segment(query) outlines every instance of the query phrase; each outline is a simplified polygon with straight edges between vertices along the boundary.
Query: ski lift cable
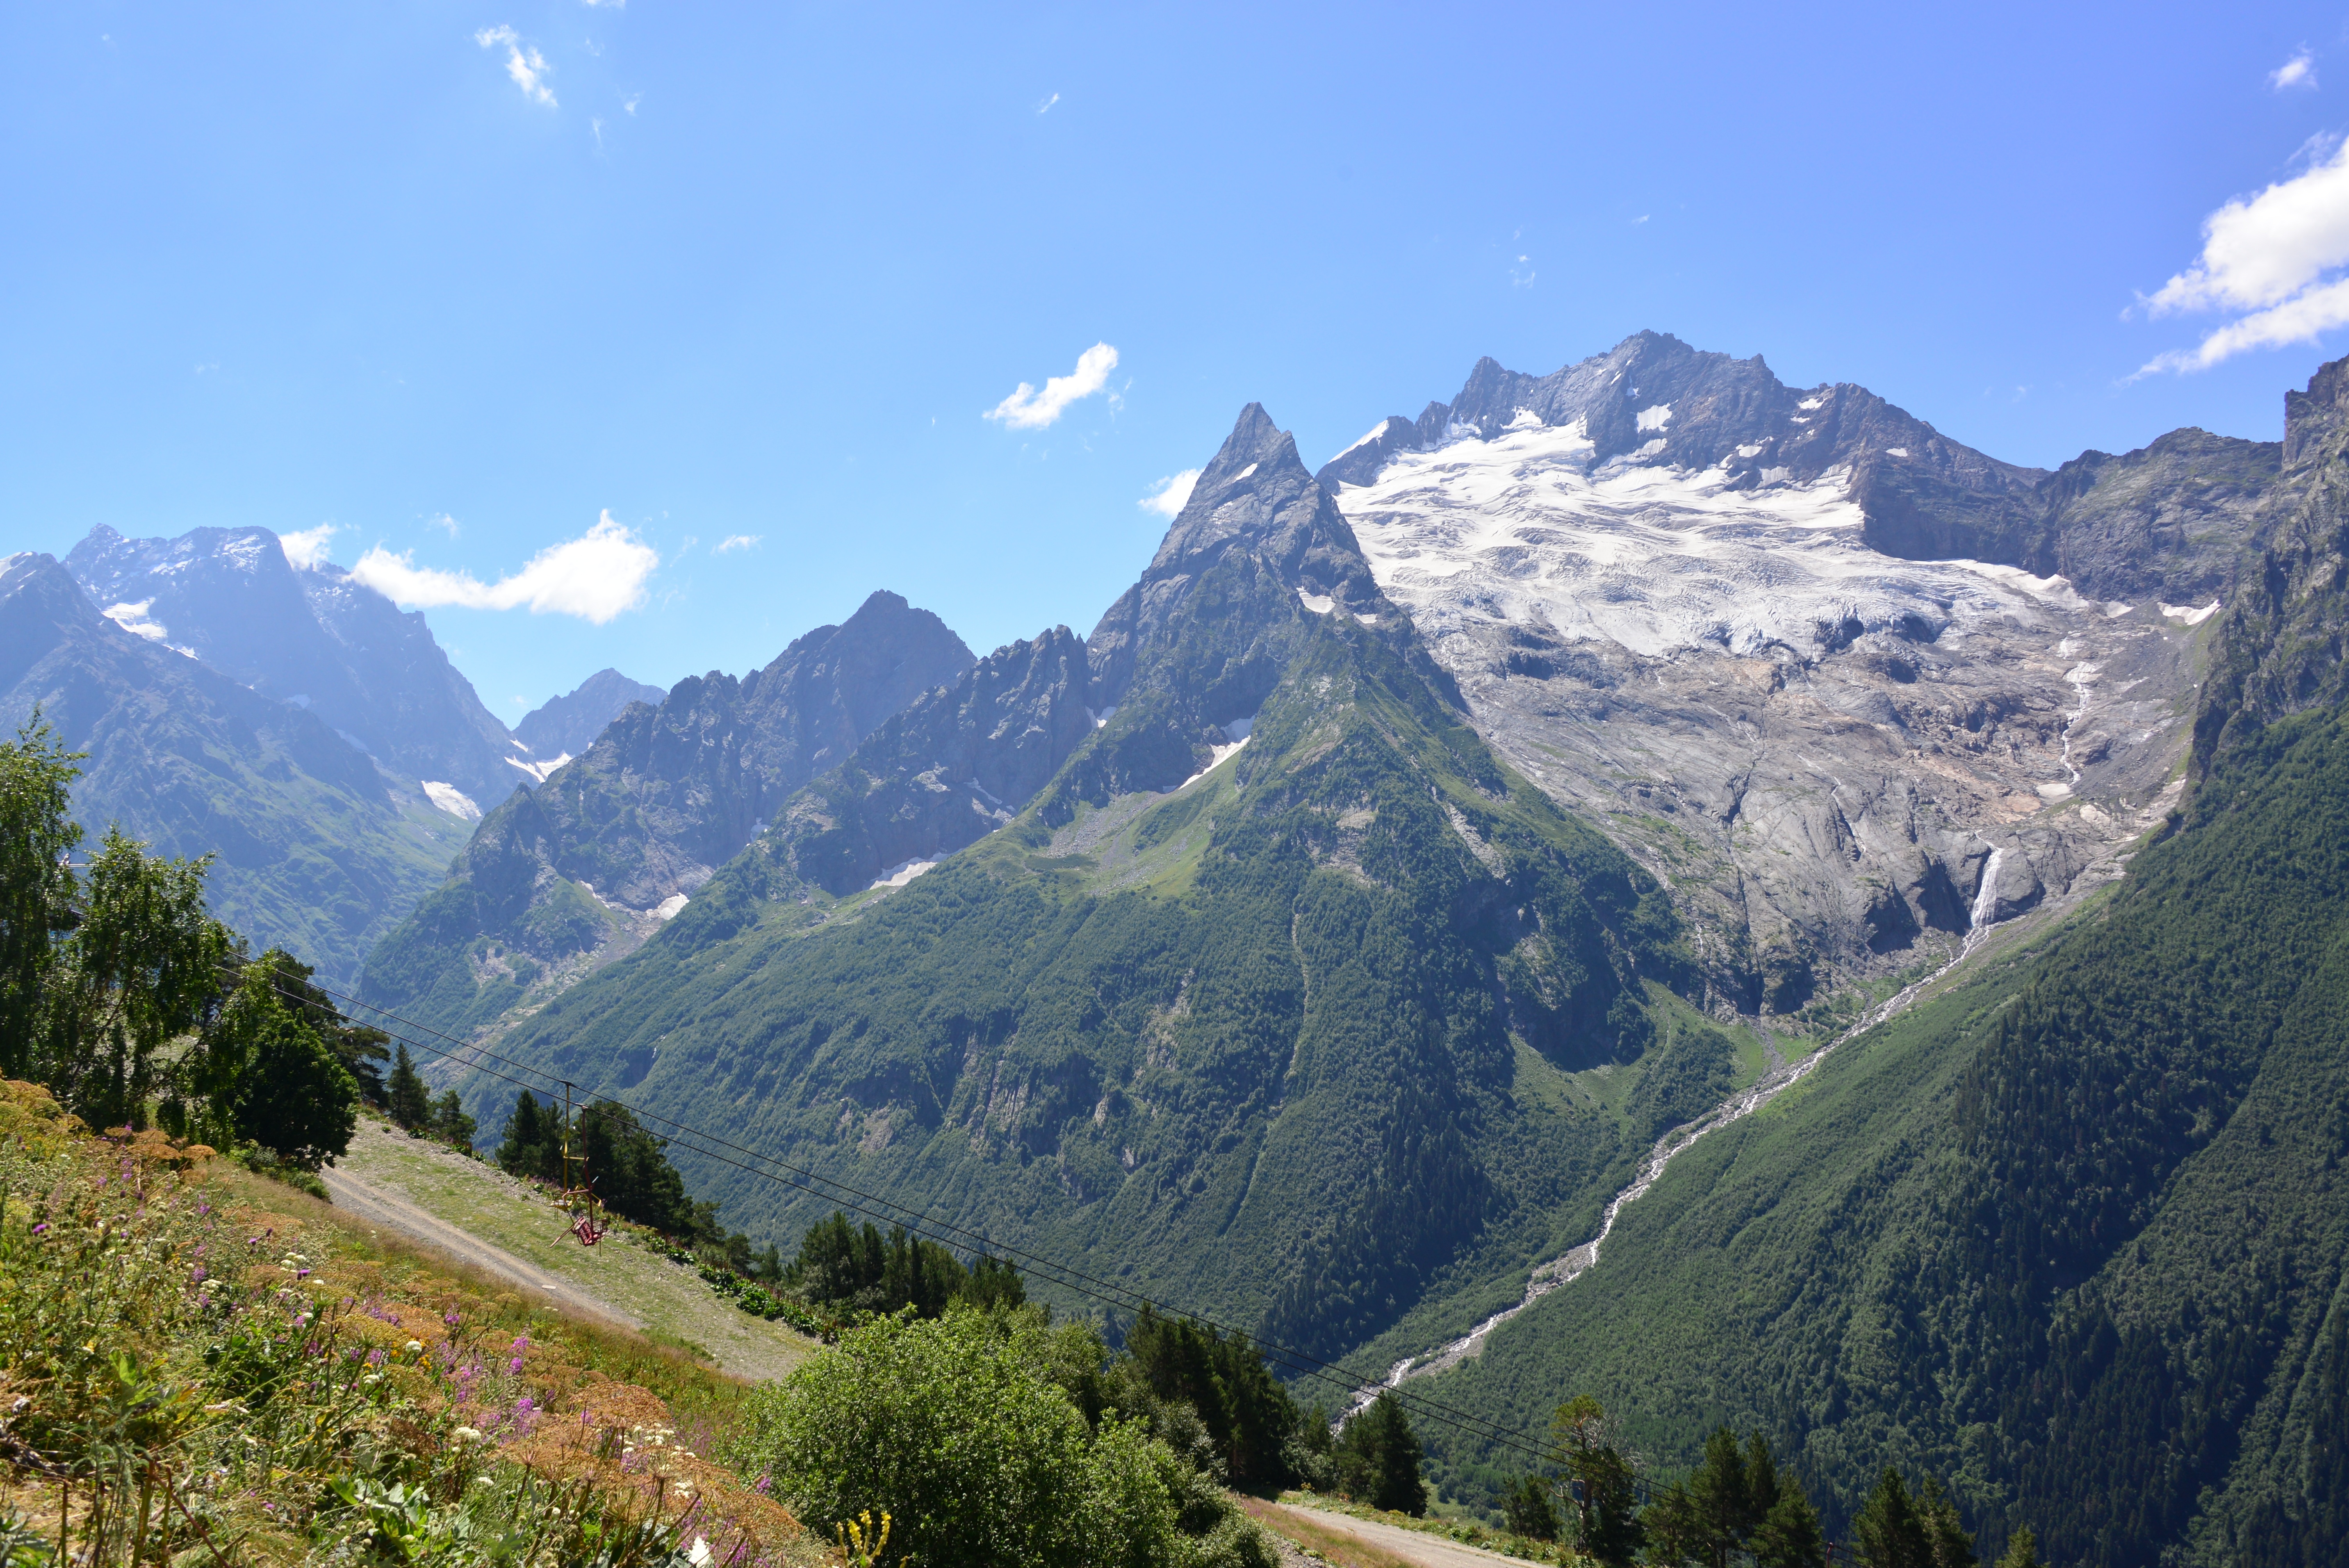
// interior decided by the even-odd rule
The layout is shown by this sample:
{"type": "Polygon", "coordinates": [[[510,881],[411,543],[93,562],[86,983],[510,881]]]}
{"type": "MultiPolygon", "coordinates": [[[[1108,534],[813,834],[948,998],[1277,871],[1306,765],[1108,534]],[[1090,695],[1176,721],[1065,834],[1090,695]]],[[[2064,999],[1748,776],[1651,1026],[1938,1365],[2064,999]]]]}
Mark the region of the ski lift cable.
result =
{"type": "MultiPolygon", "coordinates": [[[[994,1240],[976,1232],[675,1120],[616,1100],[639,1117],[675,1130],[671,1141],[683,1142],[688,1152],[920,1234],[941,1231],[990,1252],[1022,1260],[1049,1284],[1112,1306],[1132,1311],[1145,1308],[1245,1338],[1292,1375],[1339,1387],[1352,1396],[1388,1390],[1425,1417],[1470,1436],[1547,1461],[1550,1455],[1485,1417],[1373,1378],[1362,1378],[1309,1353],[1263,1339],[1200,1314],[1170,1306],[1133,1289],[994,1240]],[[744,1163],[721,1150],[779,1167],[783,1173],[744,1163]]],[[[389,1031],[395,1040],[427,1054],[472,1068],[519,1088],[553,1095],[556,1087],[575,1089],[576,1084],[313,981],[307,984],[321,993],[449,1043],[450,1049],[389,1031]],[[482,1065],[481,1057],[505,1064],[535,1082],[482,1065]]],[[[271,987],[290,1001],[309,1000],[275,984],[271,987]]],[[[946,1243],[947,1236],[930,1233],[925,1238],[946,1243]]]]}

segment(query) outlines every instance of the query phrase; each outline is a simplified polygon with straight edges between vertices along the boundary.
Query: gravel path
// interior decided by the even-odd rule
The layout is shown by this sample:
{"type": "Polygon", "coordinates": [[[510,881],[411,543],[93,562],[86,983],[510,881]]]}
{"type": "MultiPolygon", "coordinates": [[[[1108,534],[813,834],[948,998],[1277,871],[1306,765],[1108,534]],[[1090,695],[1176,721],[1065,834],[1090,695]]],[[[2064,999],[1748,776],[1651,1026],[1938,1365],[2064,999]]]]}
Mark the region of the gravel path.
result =
{"type": "Polygon", "coordinates": [[[450,1224],[394,1191],[372,1184],[347,1170],[326,1166],[320,1173],[337,1208],[369,1223],[391,1230],[571,1311],[641,1330],[643,1322],[587,1292],[450,1224]]]}
{"type": "Polygon", "coordinates": [[[1283,1516],[1294,1517],[1321,1530],[1349,1536],[1405,1563],[1436,1568],[1537,1568],[1525,1560],[1420,1532],[1335,1511],[1290,1504],[1259,1503],[1247,1511],[1278,1532],[1283,1516]]]}

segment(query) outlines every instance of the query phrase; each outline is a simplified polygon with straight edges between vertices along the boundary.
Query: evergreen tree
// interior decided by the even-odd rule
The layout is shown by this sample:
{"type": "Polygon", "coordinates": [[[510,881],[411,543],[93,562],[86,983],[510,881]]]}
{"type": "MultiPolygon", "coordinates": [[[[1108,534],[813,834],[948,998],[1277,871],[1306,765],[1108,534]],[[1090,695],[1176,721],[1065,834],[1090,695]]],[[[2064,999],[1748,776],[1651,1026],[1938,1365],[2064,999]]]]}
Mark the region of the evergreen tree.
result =
{"type": "Polygon", "coordinates": [[[559,1117],[551,1105],[543,1109],[534,1097],[526,1089],[520,1094],[505,1123],[495,1158],[499,1167],[512,1175],[527,1179],[555,1180],[557,1176],[559,1117]]]}
{"type": "Polygon", "coordinates": [[[1818,1514],[1801,1487],[1790,1475],[1782,1479],[1777,1499],[1748,1541],[1757,1568],[1825,1568],[1827,1560],[1826,1546],[1818,1514]]]}
{"type": "Polygon", "coordinates": [[[1024,1281],[1019,1270],[1008,1261],[983,1254],[971,1266],[968,1281],[963,1292],[963,1299],[981,1307],[1019,1307],[1026,1301],[1024,1281]]]}
{"type": "Polygon", "coordinates": [[[1931,1548],[1934,1568],[1976,1568],[1977,1562],[1971,1533],[1962,1529],[1954,1501],[1944,1490],[1938,1478],[1929,1475],[1921,1490],[1918,1511],[1931,1548]]]}
{"type": "Polygon", "coordinates": [[[397,1125],[410,1131],[422,1131],[429,1126],[431,1109],[429,1091],[416,1069],[407,1047],[403,1042],[398,1046],[394,1066],[388,1084],[388,1107],[390,1117],[397,1125]]]}
{"type": "Polygon", "coordinates": [[[432,1136],[457,1148],[470,1151],[472,1148],[477,1128],[474,1119],[465,1112],[458,1091],[451,1089],[444,1092],[432,1102],[429,1128],[432,1136]]]}
{"type": "Polygon", "coordinates": [[[2000,1559],[1996,1568],[2043,1568],[2037,1554],[2034,1532],[2026,1525],[2018,1527],[2010,1540],[2006,1551],[2000,1559]]]}
{"type": "Polygon", "coordinates": [[[1538,1476],[1524,1475],[1511,1481],[1503,1491],[1501,1502],[1506,1529],[1511,1533],[1532,1541],[1556,1541],[1560,1523],[1549,1483],[1538,1476]]]}
{"type": "Polygon", "coordinates": [[[318,1036],[358,1085],[362,1097],[379,1107],[388,1100],[383,1068],[390,1060],[389,1036],[381,1030],[352,1023],[342,1014],[331,996],[313,982],[314,970],[281,948],[271,948],[258,962],[266,967],[269,982],[286,1006],[318,1036]]]}
{"type": "Polygon", "coordinates": [[[1277,1487],[1293,1479],[1284,1452],[1298,1424],[1299,1411],[1285,1387],[1272,1377],[1253,1342],[1242,1333],[1226,1334],[1190,1320],[1164,1317],[1146,1307],[1128,1334],[1125,1347],[1159,1398],[1189,1402],[1206,1424],[1232,1485],[1242,1489],[1277,1487]]]}
{"type": "Polygon", "coordinates": [[[1340,1486],[1349,1495],[1373,1507],[1422,1517],[1426,1511],[1425,1491],[1422,1477],[1423,1448],[1412,1429],[1404,1407],[1391,1388],[1382,1388],[1370,1405],[1348,1422],[1334,1444],[1340,1486]]]}
{"type": "Polygon", "coordinates": [[[1646,1533],[1637,1510],[1635,1462],[1624,1449],[1612,1422],[1597,1398],[1585,1394],[1563,1403],[1554,1414],[1552,1459],[1565,1470],[1574,1500],[1577,1542],[1584,1553],[1611,1566],[1630,1563],[1643,1545],[1646,1533]]]}
{"type": "Polygon", "coordinates": [[[1867,1568],[1937,1568],[1933,1533],[1918,1510],[1899,1471],[1888,1466],[1855,1519],[1853,1534],[1859,1562],[1867,1568]]]}

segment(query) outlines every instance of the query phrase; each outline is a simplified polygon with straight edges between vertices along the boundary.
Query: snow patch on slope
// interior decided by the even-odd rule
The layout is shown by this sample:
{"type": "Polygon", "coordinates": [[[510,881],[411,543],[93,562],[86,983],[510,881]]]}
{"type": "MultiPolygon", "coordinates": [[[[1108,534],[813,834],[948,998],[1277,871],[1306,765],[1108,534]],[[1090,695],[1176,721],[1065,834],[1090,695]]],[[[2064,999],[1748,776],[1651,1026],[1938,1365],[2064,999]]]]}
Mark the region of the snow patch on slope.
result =
{"type": "Polygon", "coordinates": [[[431,780],[420,780],[422,789],[437,809],[465,820],[478,821],[482,814],[477,804],[468,796],[450,783],[431,780]]]}

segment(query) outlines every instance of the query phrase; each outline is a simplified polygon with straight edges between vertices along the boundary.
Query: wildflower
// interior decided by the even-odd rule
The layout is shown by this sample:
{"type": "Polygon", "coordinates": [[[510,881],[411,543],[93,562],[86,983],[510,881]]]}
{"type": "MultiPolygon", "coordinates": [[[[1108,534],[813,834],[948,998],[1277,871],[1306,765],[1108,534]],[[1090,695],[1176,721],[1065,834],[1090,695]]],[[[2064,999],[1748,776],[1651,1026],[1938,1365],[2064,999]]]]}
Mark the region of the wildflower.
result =
{"type": "Polygon", "coordinates": [[[687,1556],[693,1568],[706,1568],[712,1559],[713,1553],[705,1538],[697,1536],[687,1556]]]}
{"type": "Polygon", "coordinates": [[[451,1433],[452,1440],[460,1442],[472,1442],[483,1440],[483,1434],[479,1430],[470,1426],[458,1426],[451,1433]]]}
{"type": "Polygon", "coordinates": [[[528,1347],[530,1343],[527,1334],[523,1334],[517,1336],[512,1342],[509,1348],[518,1353],[525,1351],[528,1347]]]}
{"type": "Polygon", "coordinates": [[[197,1265],[191,1270],[191,1284],[201,1284],[207,1276],[207,1272],[202,1265],[197,1265]]]}
{"type": "Polygon", "coordinates": [[[425,1347],[419,1340],[410,1339],[405,1346],[406,1352],[412,1355],[421,1355],[425,1347]]]}
{"type": "Polygon", "coordinates": [[[46,1233],[49,1228],[47,1222],[41,1222],[32,1225],[31,1233],[36,1236],[46,1233]]]}
{"type": "Polygon", "coordinates": [[[459,1314],[452,1308],[443,1317],[444,1324],[451,1327],[457,1326],[460,1321],[459,1314]]]}
{"type": "Polygon", "coordinates": [[[517,1356],[512,1358],[509,1364],[509,1375],[519,1375],[523,1369],[523,1357],[517,1356]]]}
{"type": "Polygon", "coordinates": [[[371,1367],[381,1367],[387,1358],[385,1352],[378,1348],[369,1351],[367,1357],[367,1364],[371,1367]]]}

